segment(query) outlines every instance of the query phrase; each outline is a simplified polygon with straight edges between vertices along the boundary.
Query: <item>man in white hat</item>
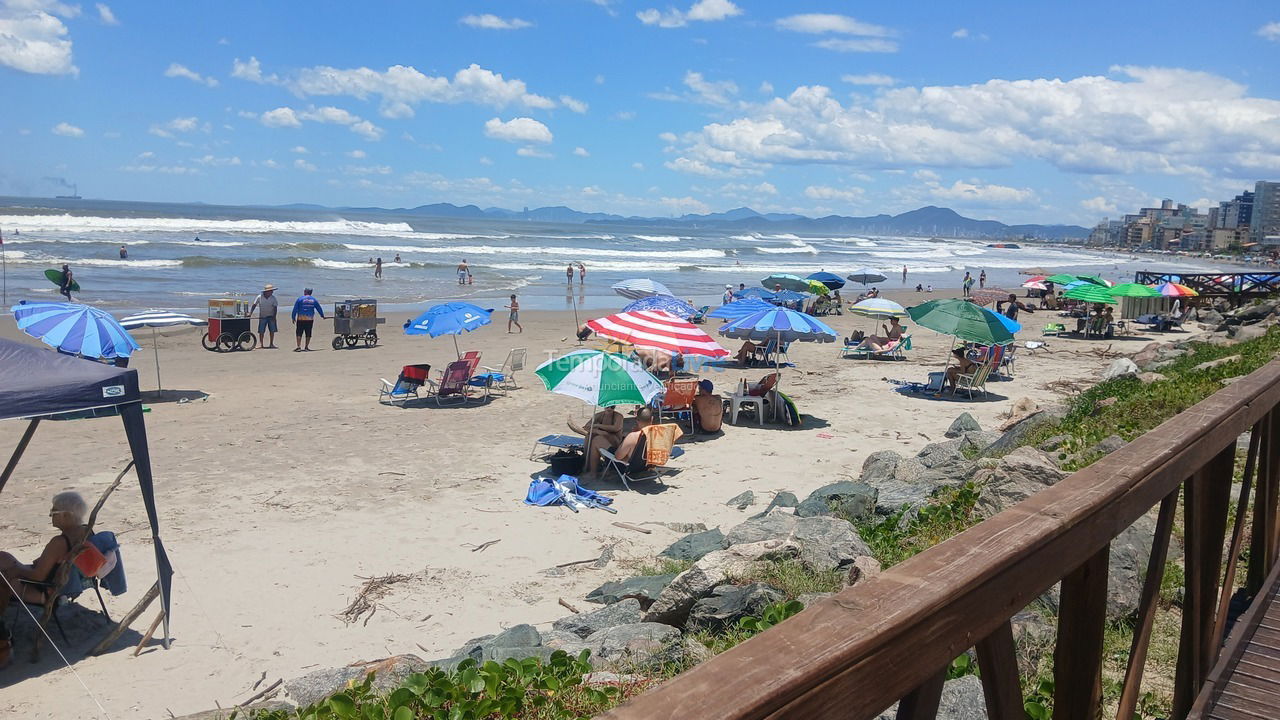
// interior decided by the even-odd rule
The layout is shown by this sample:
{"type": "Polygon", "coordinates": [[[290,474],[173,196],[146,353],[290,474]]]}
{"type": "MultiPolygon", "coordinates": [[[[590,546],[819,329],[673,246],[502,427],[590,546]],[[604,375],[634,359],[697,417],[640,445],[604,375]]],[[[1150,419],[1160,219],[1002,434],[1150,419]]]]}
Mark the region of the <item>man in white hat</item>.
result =
{"type": "Polygon", "coordinates": [[[258,333],[259,347],[269,349],[276,349],[274,341],[278,327],[277,322],[278,300],[274,295],[275,286],[271,284],[266,284],[263,289],[262,293],[256,297],[250,308],[249,313],[251,317],[254,309],[258,309],[259,313],[258,333]],[[270,332],[270,344],[265,343],[263,338],[266,331],[270,332]]]}
{"type": "Polygon", "coordinates": [[[732,285],[726,284],[724,293],[722,297],[722,305],[726,305],[734,301],[734,298],[732,285]]]}

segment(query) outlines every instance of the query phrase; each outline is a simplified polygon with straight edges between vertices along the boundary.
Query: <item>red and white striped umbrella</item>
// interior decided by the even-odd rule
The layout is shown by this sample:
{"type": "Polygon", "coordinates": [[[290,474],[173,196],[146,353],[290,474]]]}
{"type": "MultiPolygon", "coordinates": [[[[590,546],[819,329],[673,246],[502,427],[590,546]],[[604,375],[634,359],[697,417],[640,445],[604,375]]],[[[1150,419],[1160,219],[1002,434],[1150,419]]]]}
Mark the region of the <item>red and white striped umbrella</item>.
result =
{"type": "Polygon", "coordinates": [[[722,357],[728,356],[729,352],[698,327],[687,321],[663,311],[633,311],[620,313],[588,321],[587,325],[599,335],[641,347],[654,348],[677,354],[722,357]]]}

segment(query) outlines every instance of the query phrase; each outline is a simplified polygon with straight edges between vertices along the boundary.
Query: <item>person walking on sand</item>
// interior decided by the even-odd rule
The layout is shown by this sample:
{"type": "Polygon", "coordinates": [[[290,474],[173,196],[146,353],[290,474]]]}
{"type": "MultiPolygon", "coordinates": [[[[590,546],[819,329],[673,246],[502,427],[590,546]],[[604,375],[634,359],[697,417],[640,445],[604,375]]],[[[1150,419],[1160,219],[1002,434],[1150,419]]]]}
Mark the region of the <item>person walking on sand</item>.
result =
{"type": "Polygon", "coordinates": [[[382,258],[378,257],[375,262],[374,277],[376,279],[381,279],[382,275],[382,258]]]}
{"type": "Polygon", "coordinates": [[[979,275],[979,285],[980,289],[985,288],[985,284],[987,277],[984,268],[979,275]]]}
{"type": "Polygon", "coordinates": [[[63,264],[61,269],[62,275],[60,286],[60,293],[65,296],[68,302],[72,302],[71,289],[74,283],[73,274],[68,264],[63,264]]]}
{"type": "Polygon", "coordinates": [[[962,280],[962,296],[967,298],[969,295],[969,291],[973,281],[970,272],[966,271],[962,280]]]}
{"type": "Polygon", "coordinates": [[[261,293],[252,302],[249,312],[250,317],[256,308],[259,313],[258,332],[258,346],[267,349],[275,349],[275,335],[278,330],[277,317],[279,300],[274,294],[275,286],[271,284],[265,284],[261,293]],[[264,336],[265,332],[269,332],[269,343],[264,342],[264,336]]]}
{"type": "Polygon", "coordinates": [[[323,320],[325,317],[321,303],[313,297],[311,288],[305,288],[303,295],[296,300],[291,314],[291,318],[295,324],[296,347],[295,352],[310,351],[309,345],[312,335],[315,314],[318,313],[323,320]],[[307,336],[304,347],[303,343],[303,335],[307,336]]]}
{"type": "Polygon", "coordinates": [[[722,297],[722,305],[727,305],[734,301],[733,289],[731,284],[726,284],[724,293],[722,297]]]}
{"type": "Polygon", "coordinates": [[[510,311],[508,323],[508,334],[512,332],[512,325],[519,329],[519,333],[523,333],[523,329],[518,319],[519,315],[519,303],[515,294],[511,294],[509,303],[506,307],[510,311]]]}
{"type": "Polygon", "coordinates": [[[470,274],[469,267],[466,259],[463,259],[457,267],[457,276],[459,285],[464,285],[467,283],[467,279],[470,274]]]}

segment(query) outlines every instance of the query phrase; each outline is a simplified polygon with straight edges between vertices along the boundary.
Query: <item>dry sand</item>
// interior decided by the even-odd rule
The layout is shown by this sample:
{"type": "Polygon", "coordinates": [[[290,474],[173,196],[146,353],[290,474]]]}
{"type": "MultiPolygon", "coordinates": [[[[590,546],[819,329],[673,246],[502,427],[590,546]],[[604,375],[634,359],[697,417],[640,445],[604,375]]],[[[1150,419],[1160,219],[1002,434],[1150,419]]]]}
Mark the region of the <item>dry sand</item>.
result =
{"type": "MultiPolygon", "coordinates": [[[[283,349],[218,355],[201,349],[197,332],[160,338],[160,355],[166,388],[208,392],[206,401],[153,403],[147,420],[162,530],[175,570],[171,650],[150,646],[135,658],[129,636],[103,657],[83,657],[101,634],[101,618],[68,607],[74,677],[47,648],[40,664],[27,662],[28,618],[19,623],[14,663],[0,674],[0,715],[29,718],[97,717],[98,711],[80,679],[114,718],[157,718],[243,702],[264,672],[268,683],[327,667],[402,653],[442,658],[468,639],[519,623],[546,624],[566,614],[559,597],[583,607],[582,596],[601,582],[629,575],[627,563],[651,555],[681,535],[657,523],[647,536],[611,523],[684,522],[729,528],[747,515],[723,503],[746,489],[756,492],[758,511],[776,491],[806,492],[857,473],[868,454],[887,448],[910,453],[941,437],[954,416],[966,410],[991,429],[1017,398],[1052,401],[1051,380],[1094,379],[1105,362],[1092,349],[1137,350],[1149,337],[1100,342],[1051,338],[1047,351],[1021,352],[1015,380],[991,383],[989,398],[969,403],[899,395],[883,378],[919,380],[942,363],[951,339],[918,328],[909,362],[837,360],[837,345],[794,344],[783,384],[807,418],[803,428],[726,424],[722,435],[693,440],[666,486],[616,493],[617,515],[522,505],[531,474],[547,467],[528,458],[535,437],[565,431],[565,417],[586,418],[589,409],[576,400],[546,392],[531,369],[552,354],[575,348],[571,314],[525,311],[523,335],[508,335],[504,310],[491,325],[459,338],[462,348],[482,350],[484,365],[498,365],[511,347],[528,347],[531,367],[519,376],[521,388],[481,406],[400,408],[377,404],[378,377],[394,378],[401,364],[426,362],[439,369],[453,357],[453,341],[402,335],[403,315],[390,316],[378,348],[330,351],[330,322],[320,322],[313,353],[293,353],[290,333],[277,338],[283,349]],[[413,579],[393,586],[372,617],[350,625],[339,618],[367,576],[404,573],[413,579]],[[561,563],[592,558],[615,544],[616,559],[602,570],[581,564],[553,577],[541,571],[561,563]]],[[[52,493],[76,488],[92,503],[128,457],[120,422],[110,418],[44,423],[4,494],[0,548],[33,557],[52,532],[45,518],[52,493]]],[[[124,614],[154,580],[145,516],[135,486],[127,484],[111,498],[97,525],[121,536],[131,592],[106,601],[114,617],[124,614]]],[[[144,347],[132,361],[146,390],[156,387],[150,336],[139,332],[144,347]]],[[[725,393],[741,377],[760,378],[761,369],[704,373],[725,393]]],[[[0,447],[13,448],[25,424],[0,422],[0,447]]],[[[847,315],[827,319],[842,335],[872,322],[847,315]]],[[[1037,314],[1022,335],[1034,339],[1047,316],[1037,314]]],[[[0,334],[29,341],[6,319],[0,334]]],[[[91,592],[78,605],[95,608],[91,592]]],[[[154,609],[134,626],[144,630],[154,609]]]]}

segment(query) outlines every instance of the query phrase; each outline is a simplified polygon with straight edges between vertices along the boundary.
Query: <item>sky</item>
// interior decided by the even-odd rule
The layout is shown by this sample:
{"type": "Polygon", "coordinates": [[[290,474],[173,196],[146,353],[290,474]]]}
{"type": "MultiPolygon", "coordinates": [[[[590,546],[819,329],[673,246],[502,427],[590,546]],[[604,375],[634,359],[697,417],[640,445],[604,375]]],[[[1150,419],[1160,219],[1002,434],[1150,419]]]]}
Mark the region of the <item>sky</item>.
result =
{"type": "Polygon", "coordinates": [[[750,207],[761,212],[868,215],[939,204],[973,217],[1025,222],[1092,224],[1168,197],[1202,209],[1280,173],[1280,6],[1254,2],[891,3],[723,0],[545,0],[525,2],[386,1],[65,3],[48,0],[0,0],[0,195],[67,195],[70,183],[86,198],[141,201],[408,207],[437,202],[515,208],[554,205],[627,215],[667,216],[750,207]]]}

